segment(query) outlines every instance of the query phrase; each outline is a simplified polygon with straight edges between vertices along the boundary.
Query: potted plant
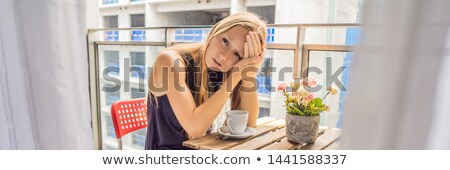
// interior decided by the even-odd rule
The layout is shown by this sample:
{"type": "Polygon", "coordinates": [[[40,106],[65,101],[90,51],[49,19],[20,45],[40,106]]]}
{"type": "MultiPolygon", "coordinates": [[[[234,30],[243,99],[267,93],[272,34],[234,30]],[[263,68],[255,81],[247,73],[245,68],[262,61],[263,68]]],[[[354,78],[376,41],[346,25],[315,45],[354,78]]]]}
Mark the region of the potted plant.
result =
{"type": "Polygon", "coordinates": [[[292,142],[299,143],[314,143],[316,140],[319,127],[320,119],[320,113],[326,110],[329,111],[330,107],[322,102],[330,93],[333,95],[337,93],[337,89],[333,86],[327,88],[327,94],[323,98],[315,97],[313,93],[312,94],[310,89],[317,88],[317,81],[311,78],[307,78],[299,80],[288,83],[283,83],[278,86],[277,90],[283,94],[285,98],[285,105],[287,113],[286,116],[286,131],[287,139],[292,142]]]}

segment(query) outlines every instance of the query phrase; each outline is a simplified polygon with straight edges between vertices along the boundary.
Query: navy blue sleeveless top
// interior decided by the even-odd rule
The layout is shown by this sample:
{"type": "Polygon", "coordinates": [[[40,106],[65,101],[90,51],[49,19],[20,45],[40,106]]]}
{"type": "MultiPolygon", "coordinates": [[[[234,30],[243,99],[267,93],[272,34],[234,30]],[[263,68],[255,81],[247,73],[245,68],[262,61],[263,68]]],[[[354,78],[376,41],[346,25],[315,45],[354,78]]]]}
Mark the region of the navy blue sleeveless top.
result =
{"type": "MultiPolygon", "coordinates": [[[[145,150],[162,150],[166,149],[175,150],[191,149],[186,147],[182,146],[182,142],[188,140],[188,135],[182,127],[176,117],[175,114],[170,105],[167,95],[158,96],[155,102],[153,94],[149,92],[147,100],[147,118],[148,123],[145,146],[145,150]]],[[[186,52],[181,52],[181,55],[186,64],[186,83],[189,87],[190,91],[194,96],[195,88],[195,72],[200,71],[190,53],[186,52]]],[[[210,81],[210,86],[211,92],[217,91],[223,81],[223,73],[209,70],[208,76],[210,81]]]]}

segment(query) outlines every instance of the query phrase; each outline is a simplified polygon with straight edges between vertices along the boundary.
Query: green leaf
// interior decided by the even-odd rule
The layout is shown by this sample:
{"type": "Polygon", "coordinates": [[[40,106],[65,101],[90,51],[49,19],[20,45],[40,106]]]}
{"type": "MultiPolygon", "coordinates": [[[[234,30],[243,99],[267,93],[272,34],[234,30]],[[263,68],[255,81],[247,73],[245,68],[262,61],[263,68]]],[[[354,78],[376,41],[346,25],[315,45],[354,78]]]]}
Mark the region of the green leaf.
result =
{"type": "Polygon", "coordinates": [[[285,101],[286,110],[288,114],[304,116],[314,116],[321,115],[319,114],[326,110],[327,110],[328,106],[326,106],[320,98],[315,98],[310,101],[307,106],[300,104],[297,101],[290,97],[287,97],[285,101]]]}
{"type": "Polygon", "coordinates": [[[322,104],[322,100],[319,98],[315,98],[313,99],[309,102],[315,106],[321,106],[322,104]]]}

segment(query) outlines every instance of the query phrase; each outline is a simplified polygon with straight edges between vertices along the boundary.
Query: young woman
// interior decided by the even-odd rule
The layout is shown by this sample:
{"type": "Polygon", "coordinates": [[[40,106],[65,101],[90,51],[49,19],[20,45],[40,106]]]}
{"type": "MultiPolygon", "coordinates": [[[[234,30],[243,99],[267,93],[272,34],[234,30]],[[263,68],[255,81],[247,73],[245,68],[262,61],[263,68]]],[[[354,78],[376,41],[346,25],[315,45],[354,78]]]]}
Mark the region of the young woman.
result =
{"type": "Polygon", "coordinates": [[[231,109],[245,110],[249,112],[248,126],[255,127],[259,107],[256,86],[256,74],[263,61],[265,49],[266,25],[256,16],[250,13],[243,12],[229,16],[214,25],[205,42],[189,44],[181,44],[167,48],[158,54],[149,78],[148,115],[148,125],[145,149],[189,149],[182,146],[182,142],[187,140],[201,137],[208,133],[212,124],[224,106],[228,98],[231,98],[231,109]]]}

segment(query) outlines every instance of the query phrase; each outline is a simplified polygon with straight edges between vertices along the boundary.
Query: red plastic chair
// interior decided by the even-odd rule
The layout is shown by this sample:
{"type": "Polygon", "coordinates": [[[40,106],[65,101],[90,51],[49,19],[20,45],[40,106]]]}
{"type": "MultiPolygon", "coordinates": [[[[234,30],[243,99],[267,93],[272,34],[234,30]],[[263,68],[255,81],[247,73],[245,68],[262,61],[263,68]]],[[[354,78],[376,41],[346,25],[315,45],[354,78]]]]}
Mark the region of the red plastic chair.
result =
{"type": "Polygon", "coordinates": [[[115,131],[116,137],[118,141],[118,149],[122,151],[122,142],[121,138],[127,134],[134,131],[147,127],[147,106],[145,102],[145,98],[136,99],[119,101],[112,104],[111,111],[112,118],[115,131]]]}

